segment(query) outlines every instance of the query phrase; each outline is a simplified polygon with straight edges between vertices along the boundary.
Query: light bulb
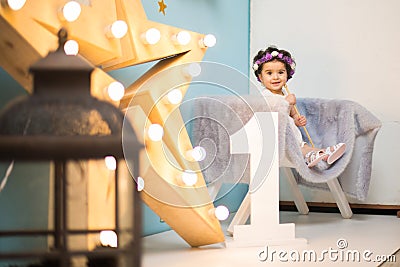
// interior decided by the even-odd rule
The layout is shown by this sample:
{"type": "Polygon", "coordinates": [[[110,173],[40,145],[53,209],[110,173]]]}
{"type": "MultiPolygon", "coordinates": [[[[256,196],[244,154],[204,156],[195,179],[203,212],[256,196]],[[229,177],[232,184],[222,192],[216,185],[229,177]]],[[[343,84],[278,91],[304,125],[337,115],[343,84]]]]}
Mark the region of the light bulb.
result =
{"type": "Polygon", "coordinates": [[[162,139],[164,132],[164,131],[161,125],[157,124],[151,124],[148,129],[148,137],[153,141],[158,141],[162,140],[162,139]]]}
{"type": "Polygon", "coordinates": [[[211,34],[207,34],[207,36],[206,34],[202,40],[201,45],[203,47],[211,47],[215,46],[216,42],[216,38],[215,36],[211,34]]]}
{"type": "Polygon", "coordinates": [[[68,40],[64,45],[64,50],[66,55],[77,55],[79,52],[79,44],[74,40],[68,40]]]}
{"type": "Polygon", "coordinates": [[[182,101],[183,97],[181,90],[177,89],[173,89],[167,94],[167,98],[170,103],[173,104],[178,104],[182,101]]]}
{"type": "Polygon", "coordinates": [[[139,176],[137,179],[137,189],[139,192],[143,190],[145,185],[144,179],[143,178],[139,176]]]}
{"type": "Polygon", "coordinates": [[[100,232],[100,242],[102,246],[108,247],[115,247],[115,249],[118,245],[118,239],[117,234],[113,231],[109,230],[105,230],[100,232]]]}
{"type": "Polygon", "coordinates": [[[205,159],[206,157],[206,150],[202,147],[200,146],[196,146],[191,150],[191,154],[192,158],[196,161],[201,161],[205,159]]]}
{"type": "Polygon", "coordinates": [[[199,146],[197,146],[192,149],[187,151],[186,152],[185,154],[187,159],[191,161],[196,161],[198,162],[204,160],[206,157],[206,151],[203,147],[199,146]]]}
{"type": "Polygon", "coordinates": [[[21,10],[24,5],[25,5],[26,1],[27,0],[3,0],[0,2],[4,5],[6,5],[11,9],[15,11],[21,10]]]}
{"type": "Polygon", "coordinates": [[[75,1],[69,1],[69,2],[65,4],[61,10],[60,15],[61,19],[71,22],[76,21],[79,17],[81,13],[81,7],[79,3],[75,1]]]}
{"type": "Polygon", "coordinates": [[[117,164],[116,159],[112,156],[107,156],[103,159],[105,159],[105,164],[107,168],[108,169],[112,171],[116,170],[117,164]]]}
{"type": "Polygon", "coordinates": [[[183,68],[183,72],[186,77],[191,78],[199,76],[201,73],[201,67],[199,63],[195,62],[193,62],[183,68]]]}
{"type": "Polygon", "coordinates": [[[107,28],[106,32],[107,37],[112,38],[120,39],[126,35],[128,31],[128,26],[126,22],[122,20],[118,20],[114,22],[107,28]]]}
{"type": "Polygon", "coordinates": [[[125,93],[125,89],[122,83],[118,82],[111,82],[107,88],[107,93],[110,98],[114,101],[118,101],[122,99],[125,93]]]}
{"type": "Polygon", "coordinates": [[[188,45],[191,40],[191,36],[189,32],[185,31],[181,31],[173,37],[173,39],[176,44],[183,45],[188,45]]]}
{"type": "Polygon", "coordinates": [[[222,205],[219,206],[214,209],[214,214],[217,219],[221,221],[226,220],[229,216],[230,213],[227,207],[222,205]]]}
{"type": "Polygon", "coordinates": [[[182,180],[186,186],[192,186],[196,184],[197,180],[197,174],[194,172],[190,170],[185,170],[182,175],[182,180]]]}
{"type": "Polygon", "coordinates": [[[143,36],[144,40],[145,43],[148,44],[153,45],[159,42],[160,38],[161,38],[161,34],[159,30],[155,28],[150,28],[145,32],[143,36]]]}

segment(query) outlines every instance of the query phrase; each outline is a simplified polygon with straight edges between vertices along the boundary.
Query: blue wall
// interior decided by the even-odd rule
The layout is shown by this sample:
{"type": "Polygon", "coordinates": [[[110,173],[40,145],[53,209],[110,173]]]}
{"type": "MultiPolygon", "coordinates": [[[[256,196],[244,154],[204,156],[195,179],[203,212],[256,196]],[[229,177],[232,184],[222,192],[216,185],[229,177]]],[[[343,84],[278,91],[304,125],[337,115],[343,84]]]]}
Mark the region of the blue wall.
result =
{"type": "MultiPolygon", "coordinates": [[[[213,61],[225,64],[238,70],[246,74],[248,73],[249,59],[249,1],[241,0],[200,0],[196,1],[180,0],[165,0],[168,6],[166,10],[167,11],[165,16],[158,12],[158,5],[156,0],[151,1],[145,0],[143,3],[149,19],[159,22],[205,34],[210,33],[214,34],[217,38],[217,42],[216,46],[207,50],[204,61],[213,61]]],[[[247,88],[243,88],[243,93],[247,92],[247,88]]]]}
{"type": "MultiPolygon", "coordinates": [[[[32,163],[16,162],[5,189],[0,194],[0,230],[22,230],[44,229],[48,224],[49,181],[49,175],[50,171],[48,163],[32,163]]],[[[4,253],[19,250],[34,249],[40,247],[46,247],[47,243],[47,238],[43,236],[32,236],[34,237],[4,238],[0,238],[0,251],[4,253]]],[[[10,163],[0,163],[0,179],[2,179],[10,163]]],[[[17,261],[0,261],[0,266],[9,266],[11,263],[20,264],[26,261],[21,260],[17,261]]]]}
{"type": "MultiPolygon", "coordinates": [[[[165,16],[158,11],[158,0],[142,0],[144,8],[149,19],[158,22],[204,34],[210,33],[215,35],[217,39],[217,44],[213,47],[207,50],[206,54],[203,60],[225,64],[230,67],[234,68],[248,76],[249,66],[249,0],[200,0],[196,1],[182,0],[164,0],[167,6],[165,16]]],[[[109,73],[126,85],[130,85],[146,70],[154,63],[148,63],[138,66],[130,67],[115,71],[109,73]]],[[[248,93],[248,86],[244,85],[242,90],[238,93],[244,94],[248,93]]]]}

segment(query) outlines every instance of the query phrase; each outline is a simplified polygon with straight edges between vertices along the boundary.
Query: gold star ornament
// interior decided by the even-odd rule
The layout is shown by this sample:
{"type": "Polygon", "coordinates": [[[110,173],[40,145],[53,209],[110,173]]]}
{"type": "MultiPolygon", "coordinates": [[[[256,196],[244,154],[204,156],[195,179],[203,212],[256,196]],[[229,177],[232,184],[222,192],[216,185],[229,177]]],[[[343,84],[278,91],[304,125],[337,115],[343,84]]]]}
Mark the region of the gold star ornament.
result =
{"type": "Polygon", "coordinates": [[[164,2],[164,0],[162,0],[158,2],[159,7],[159,11],[161,14],[162,12],[164,16],[165,14],[165,10],[167,7],[167,6],[164,2]]]}

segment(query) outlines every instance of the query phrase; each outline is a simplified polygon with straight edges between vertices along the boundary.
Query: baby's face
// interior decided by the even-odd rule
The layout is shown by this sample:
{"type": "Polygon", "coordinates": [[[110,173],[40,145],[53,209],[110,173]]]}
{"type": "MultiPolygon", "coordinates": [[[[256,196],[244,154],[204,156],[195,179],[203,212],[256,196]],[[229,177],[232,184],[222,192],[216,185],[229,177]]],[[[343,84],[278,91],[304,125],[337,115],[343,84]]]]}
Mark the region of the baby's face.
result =
{"type": "Polygon", "coordinates": [[[288,75],[285,67],[284,63],[281,62],[277,60],[272,60],[274,61],[270,61],[263,64],[262,70],[259,76],[259,78],[263,85],[269,90],[274,93],[281,93],[282,89],[282,87],[286,84],[288,75]]]}

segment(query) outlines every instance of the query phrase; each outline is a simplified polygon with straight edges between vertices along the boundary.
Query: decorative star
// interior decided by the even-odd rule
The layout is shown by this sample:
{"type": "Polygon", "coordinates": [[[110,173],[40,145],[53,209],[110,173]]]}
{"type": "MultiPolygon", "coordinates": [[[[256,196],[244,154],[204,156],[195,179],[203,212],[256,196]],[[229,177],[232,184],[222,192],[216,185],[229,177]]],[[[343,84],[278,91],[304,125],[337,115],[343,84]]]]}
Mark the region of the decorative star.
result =
{"type": "MultiPolygon", "coordinates": [[[[124,98],[119,102],[112,102],[122,110],[132,112],[136,126],[143,127],[136,122],[157,123],[164,126],[165,135],[162,142],[151,142],[146,148],[142,163],[141,176],[146,183],[146,188],[141,195],[145,203],[153,210],[192,247],[224,242],[224,235],[219,222],[215,216],[210,216],[209,211],[214,209],[204,178],[199,171],[197,184],[191,187],[182,186],[176,182],[180,174],[179,170],[199,170],[197,163],[186,160],[181,151],[190,151],[192,145],[179,109],[172,105],[165,105],[162,98],[170,88],[175,88],[176,84],[185,85],[179,88],[184,96],[191,80],[179,71],[180,75],[161,75],[154,79],[155,75],[166,73],[165,70],[188,63],[201,61],[207,49],[195,41],[204,38],[203,34],[189,31],[192,41],[185,45],[176,45],[167,35],[174,35],[183,30],[172,26],[148,20],[141,0],[112,0],[102,1],[80,0],[82,11],[80,17],[76,22],[70,23],[60,20],[56,11],[65,4],[65,0],[37,0],[27,2],[23,9],[16,11],[0,6],[0,65],[28,90],[32,90],[32,77],[29,73],[29,68],[33,63],[47,55],[48,51],[54,50],[58,44],[56,34],[62,25],[68,28],[70,38],[78,42],[80,49],[79,54],[96,67],[91,77],[91,94],[97,98],[110,101],[103,91],[115,79],[105,72],[147,62],[160,61],[126,89],[124,98]],[[103,31],[116,19],[125,21],[128,26],[127,35],[121,39],[109,38],[103,31]],[[150,28],[155,28],[164,34],[156,44],[150,45],[144,42],[142,35],[150,28]],[[160,200],[166,196],[181,201],[179,205],[172,205],[160,200]],[[174,167],[165,155],[166,147],[180,168],[174,167]],[[153,193],[163,192],[162,198],[156,197],[153,193]],[[193,201],[204,203],[203,205],[192,205],[193,201]],[[39,7],[45,11],[38,12],[39,7]]],[[[101,169],[90,174],[89,179],[94,181],[101,173],[101,169]]],[[[164,16],[166,6],[163,0],[157,0],[164,16]]],[[[145,130],[138,130],[140,134],[145,130]]]]}
{"type": "Polygon", "coordinates": [[[165,5],[164,0],[162,0],[158,2],[159,8],[159,12],[163,13],[164,16],[165,14],[165,10],[167,7],[167,5],[165,5]]]}

